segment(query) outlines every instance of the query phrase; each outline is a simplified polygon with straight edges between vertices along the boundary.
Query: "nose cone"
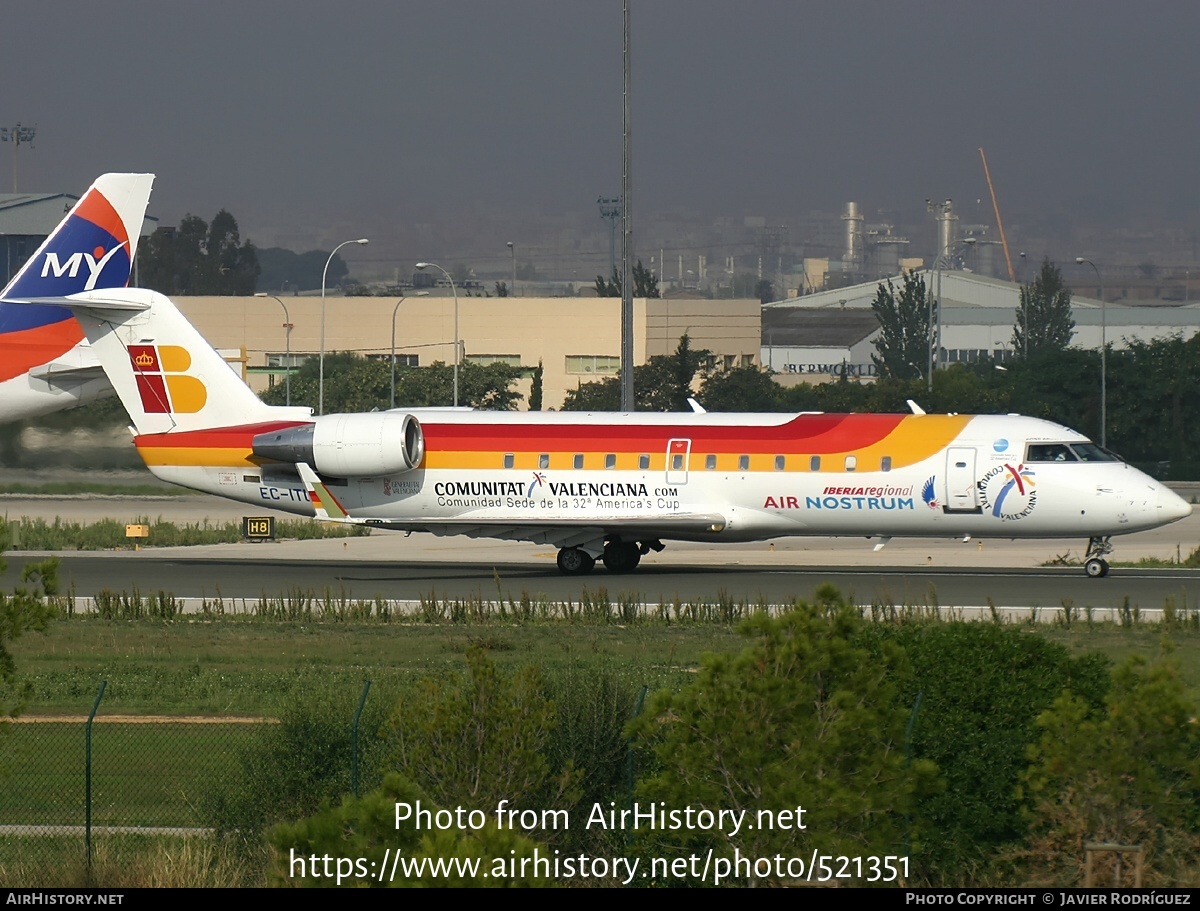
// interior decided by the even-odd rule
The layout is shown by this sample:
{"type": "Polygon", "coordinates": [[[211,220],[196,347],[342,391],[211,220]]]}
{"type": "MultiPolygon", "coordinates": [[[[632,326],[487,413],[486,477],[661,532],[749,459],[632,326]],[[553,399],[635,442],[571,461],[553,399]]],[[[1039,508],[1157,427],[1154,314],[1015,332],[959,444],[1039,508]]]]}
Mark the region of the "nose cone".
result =
{"type": "Polygon", "coordinates": [[[1156,511],[1159,518],[1164,524],[1181,520],[1191,514],[1193,509],[1192,505],[1163,485],[1159,489],[1156,500],[1156,511]]]}

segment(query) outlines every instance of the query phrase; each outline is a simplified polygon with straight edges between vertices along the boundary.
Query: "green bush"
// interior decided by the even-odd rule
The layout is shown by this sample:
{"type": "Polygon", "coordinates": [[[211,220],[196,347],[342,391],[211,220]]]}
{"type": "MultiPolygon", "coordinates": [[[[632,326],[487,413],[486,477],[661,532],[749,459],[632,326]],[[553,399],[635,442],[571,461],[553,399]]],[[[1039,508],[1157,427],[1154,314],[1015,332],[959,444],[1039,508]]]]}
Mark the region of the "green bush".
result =
{"type": "Polygon", "coordinates": [[[750,643],[739,655],[706,655],[693,683],[677,693],[659,692],[632,728],[639,746],[652,754],[658,769],[638,782],[635,796],[643,808],[650,801],[680,812],[687,807],[746,814],[741,829],[638,832],[645,852],[661,856],[713,852],[723,858],[737,850],[745,857],[808,857],[811,851],[833,856],[901,855],[915,796],[937,779],[934,765],[926,760],[906,761],[903,748],[908,710],[899,692],[908,672],[902,650],[883,641],[871,652],[858,639],[863,623],[857,610],[826,589],[816,605],[800,604],[783,616],[754,615],[739,628],[750,643]],[[778,825],[762,824],[758,812],[791,813],[778,825]]]}
{"type": "MultiPolygon", "coordinates": [[[[268,826],[315,813],[323,801],[333,801],[351,792],[352,766],[352,721],[357,704],[343,695],[321,695],[291,704],[276,723],[264,722],[258,735],[239,757],[240,775],[233,780],[216,782],[202,810],[207,825],[250,848],[261,844],[261,835],[268,826]]],[[[368,701],[360,720],[358,744],[359,752],[360,792],[379,786],[384,745],[381,733],[385,714],[382,706],[368,701]]]]}
{"type": "Polygon", "coordinates": [[[1107,659],[1095,654],[1073,659],[1065,648],[1024,627],[967,622],[929,622],[896,625],[878,624],[865,628],[860,636],[875,649],[885,643],[902,646],[911,665],[912,676],[900,681],[901,700],[908,705],[920,704],[909,748],[913,757],[936,762],[945,788],[920,796],[914,809],[923,834],[915,867],[934,879],[945,874],[951,882],[982,866],[1000,845],[1022,838],[1028,828],[1017,795],[1020,774],[1026,766],[1026,749],[1038,738],[1037,719],[1068,686],[1090,705],[1099,705],[1108,686],[1107,659]]]}
{"type": "Polygon", "coordinates": [[[552,763],[548,748],[557,720],[556,706],[547,698],[540,670],[531,664],[510,674],[500,672],[482,647],[471,647],[467,652],[468,675],[456,678],[425,678],[398,702],[389,725],[392,745],[388,766],[415,783],[438,804],[493,810],[504,800],[512,810],[568,810],[578,802],[580,773],[569,756],[557,755],[552,763]]]}
{"type": "Polygon", "coordinates": [[[296,823],[280,825],[269,834],[274,854],[270,875],[277,884],[303,886],[444,887],[529,887],[549,884],[529,861],[537,854],[546,859],[548,852],[529,839],[508,829],[499,830],[490,818],[479,829],[455,826],[444,830],[418,824],[417,807],[433,815],[440,809],[421,790],[394,772],[386,776],[380,788],[358,799],[347,798],[337,807],[326,805],[312,816],[296,823]]]}

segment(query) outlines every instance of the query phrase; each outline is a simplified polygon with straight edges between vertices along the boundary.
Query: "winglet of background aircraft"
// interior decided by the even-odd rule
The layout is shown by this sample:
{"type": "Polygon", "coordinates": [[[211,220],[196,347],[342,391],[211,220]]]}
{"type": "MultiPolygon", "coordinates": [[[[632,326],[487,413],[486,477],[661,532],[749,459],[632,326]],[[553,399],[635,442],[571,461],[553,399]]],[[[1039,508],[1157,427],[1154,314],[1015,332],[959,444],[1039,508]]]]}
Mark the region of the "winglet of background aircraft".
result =
{"type": "Polygon", "coordinates": [[[28,306],[24,302],[128,285],[154,178],[152,174],[107,173],[97,179],[0,294],[0,423],[62,410],[106,394],[112,388],[83,338],[83,331],[70,311],[58,306],[28,306]]]}

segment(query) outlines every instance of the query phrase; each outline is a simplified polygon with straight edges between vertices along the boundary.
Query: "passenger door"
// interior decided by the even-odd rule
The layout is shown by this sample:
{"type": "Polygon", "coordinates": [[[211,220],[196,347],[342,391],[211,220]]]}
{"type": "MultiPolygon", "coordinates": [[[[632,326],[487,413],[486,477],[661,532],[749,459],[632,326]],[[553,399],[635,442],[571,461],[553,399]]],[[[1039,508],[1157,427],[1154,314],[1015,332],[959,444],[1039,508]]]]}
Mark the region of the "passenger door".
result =
{"type": "Polygon", "coordinates": [[[982,510],[979,504],[975,470],[976,454],[975,448],[953,447],[947,450],[946,475],[946,495],[945,512],[965,513],[977,513],[982,510]]]}
{"type": "Polygon", "coordinates": [[[666,483],[671,484],[686,484],[688,479],[688,464],[690,456],[690,439],[670,439],[667,445],[666,456],[666,483]]]}

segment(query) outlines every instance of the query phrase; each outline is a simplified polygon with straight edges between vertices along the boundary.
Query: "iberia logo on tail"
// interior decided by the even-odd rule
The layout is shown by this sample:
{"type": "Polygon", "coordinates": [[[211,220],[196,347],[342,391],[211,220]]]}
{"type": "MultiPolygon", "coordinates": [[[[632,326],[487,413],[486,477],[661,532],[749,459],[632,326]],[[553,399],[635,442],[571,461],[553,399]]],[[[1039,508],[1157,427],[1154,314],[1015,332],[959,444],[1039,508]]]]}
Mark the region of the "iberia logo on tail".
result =
{"type": "Polygon", "coordinates": [[[186,374],[192,363],[191,354],[183,347],[170,345],[129,345],[128,352],[133,369],[142,406],[146,414],[163,414],[167,413],[194,414],[203,408],[207,400],[207,389],[199,379],[186,374]]]}

